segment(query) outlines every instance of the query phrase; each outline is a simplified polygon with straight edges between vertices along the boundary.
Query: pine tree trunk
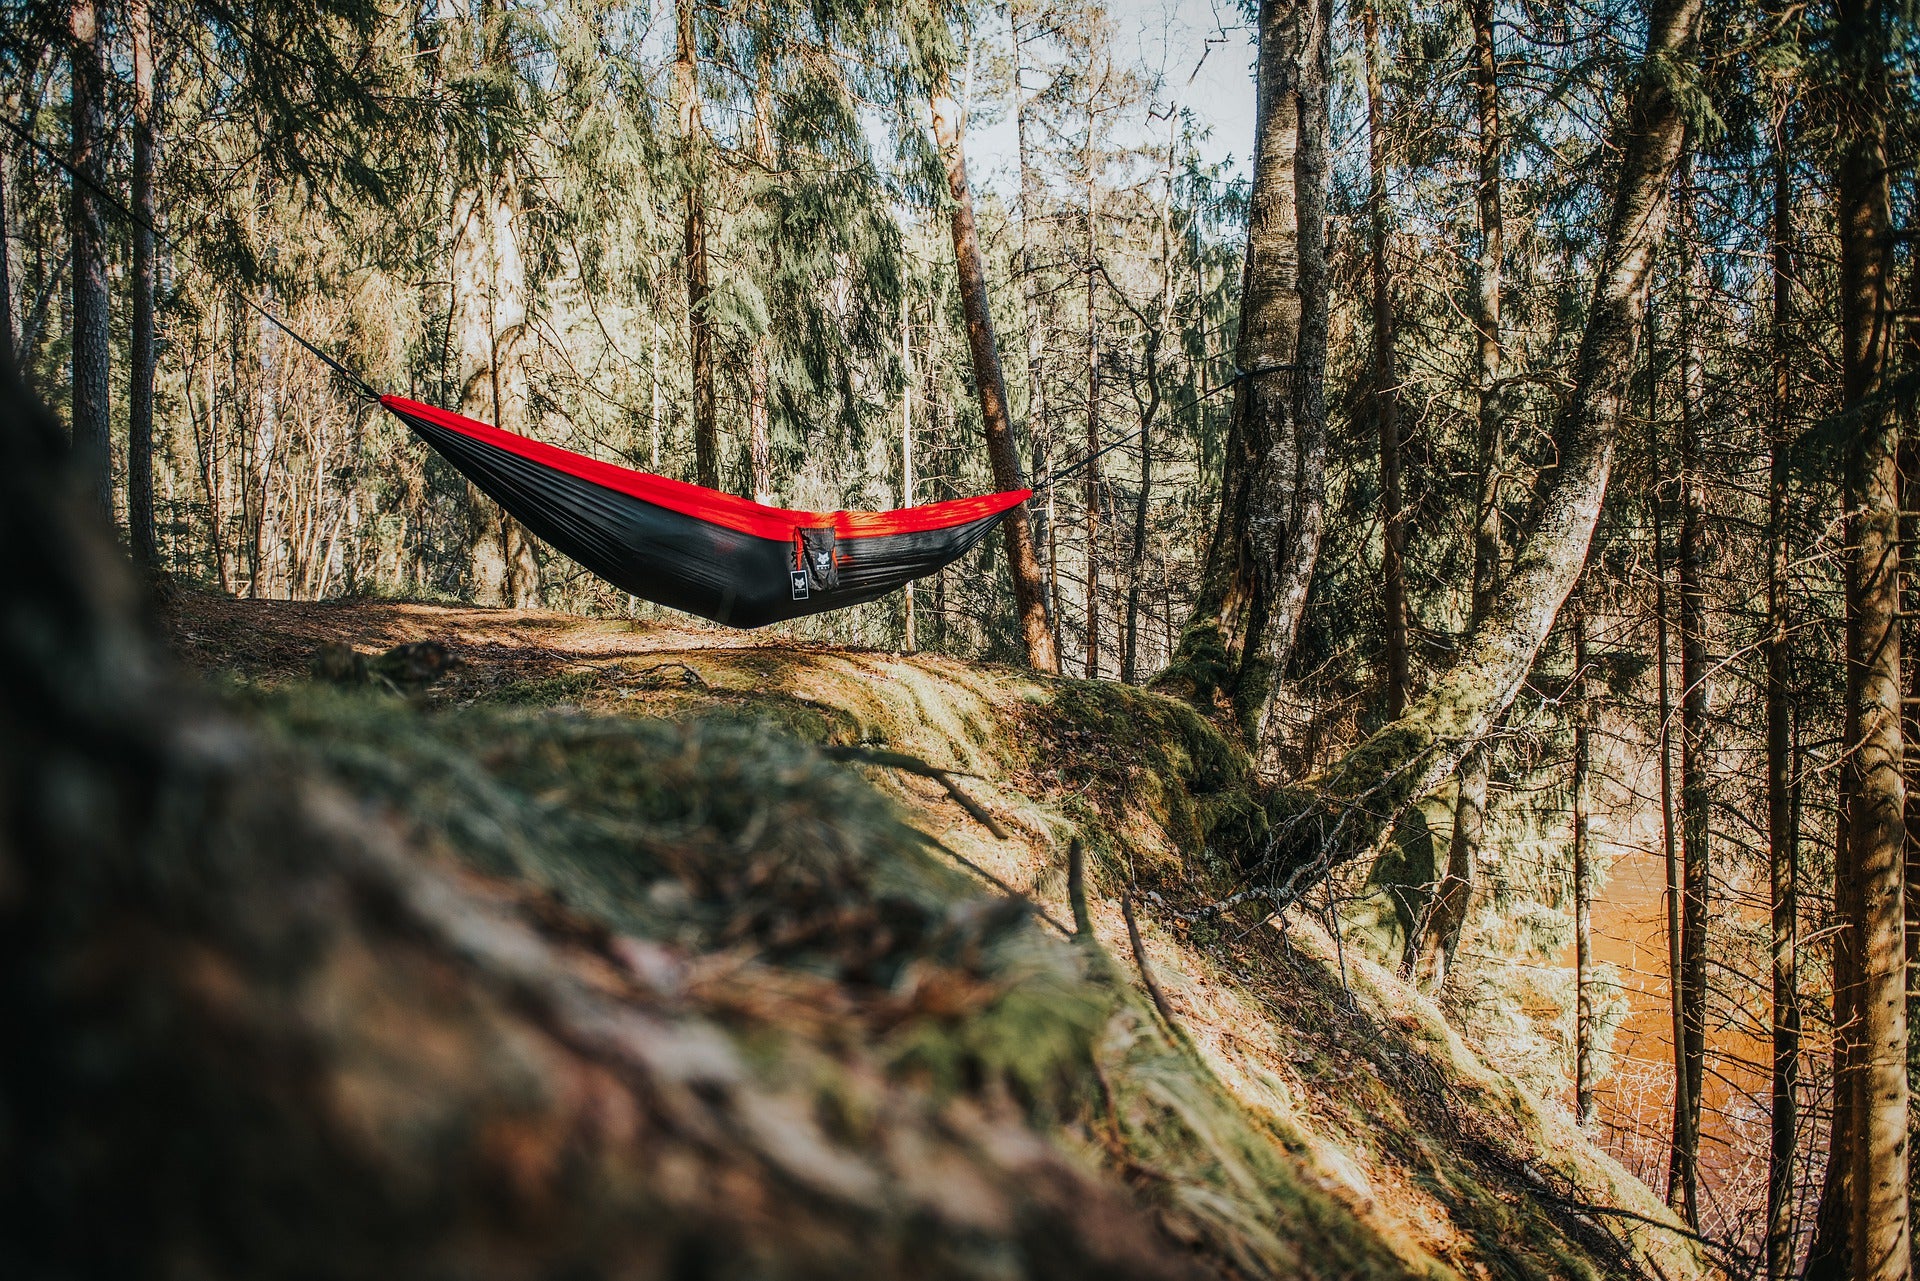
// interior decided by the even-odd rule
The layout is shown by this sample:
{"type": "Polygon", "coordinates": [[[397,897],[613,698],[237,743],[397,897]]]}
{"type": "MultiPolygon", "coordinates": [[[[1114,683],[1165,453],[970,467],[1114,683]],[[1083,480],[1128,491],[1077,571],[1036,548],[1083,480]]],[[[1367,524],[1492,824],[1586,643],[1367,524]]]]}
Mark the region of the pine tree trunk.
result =
{"type": "Polygon", "coordinates": [[[1852,1264],[1856,1183],[1853,1157],[1861,1127],[1858,1091],[1861,956],[1856,925],[1859,898],[1848,852],[1852,811],[1853,771],[1842,769],[1837,789],[1831,958],[1832,1094],[1828,1132],[1828,1156],[1814,1230],[1803,1272],[1804,1281],[1850,1281],[1852,1264]]]}
{"type": "Polygon", "coordinates": [[[1890,362],[1892,247],[1887,145],[1887,23],[1891,17],[1877,0],[1838,0],[1835,45],[1846,96],[1837,176],[1844,407],[1858,416],[1847,461],[1846,504],[1848,518],[1847,629],[1848,673],[1844,771],[1851,780],[1848,840],[1842,855],[1851,872],[1859,970],[1854,1101],[1852,1276],[1858,1281],[1903,1281],[1911,1275],[1908,1187],[1908,1104],[1904,876],[1905,833],[1898,577],[1899,518],[1898,421],[1884,394],[1890,362]]]}
{"type": "MultiPolygon", "coordinates": [[[[1038,294],[1039,285],[1035,221],[1044,199],[1041,176],[1032,156],[1031,100],[1022,83],[1023,34],[1022,19],[1031,15],[1027,0],[1015,0],[1007,5],[1013,64],[1017,160],[1020,171],[1020,271],[1025,343],[1027,402],[1026,423],[1036,481],[1048,473],[1047,461],[1053,440],[1045,379],[1046,329],[1038,294]]],[[[1031,537],[1038,556],[1044,548],[1044,607],[1050,621],[1056,654],[1060,651],[1057,588],[1057,573],[1051,524],[1053,492],[1049,489],[1046,505],[1030,508],[1033,527],[1031,537]]]]}
{"type": "Polygon", "coordinates": [[[1491,609],[1463,640],[1459,657],[1408,710],[1347,753],[1323,776],[1291,790],[1275,803],[1296,810],[1265,864],[1255,872],[1267,883],[1259,894],[1275,910],[1293,902],[1331,869],[1369,850],[1409,806],[1455,769],[1470,745],[1486,737],[1518,692],[1581,570],[1606,490],[1636,353],[1647,271],[1664,234],[1671,178],[1684,141],[1684,120],[1670,87],[1673,68],[1691,66],[1701,0],[1658,0],[1650,13],[1648,53],[1628,110],[1617,126],[1611,148],[1621,161],[1587,323],[1573,367],[1572,391],[1554,426],[1558,465],[1536,504],[1537,516],[1491,609]]]}
{"type": "Polygon", "coordinates": [[[68,14],[71,49],[71,167],[85,178],[73,180],[70,191],[72,442],[96,505],[111,521],[114,509],[110,425],[110,364],[108,248],[99,199],[85,179],[99,180],[99,167],[106,154],[104,107],[106,70],[98,0],[73,0],[68,14]]]}
{"type": "Polygon", "coordinates": [[[6,183],[11,161],[11,148],[0,147],[0,369],[15,369],[18,361],[11,281],[11,264],[7,210],[6,183]]]}
{"type": "Polygon", "coordinates": [[[1581,1128],[1591,1134],[1598,1124],[1596,1031],[1592,996],[1593,966],[1591,913],[1594,885],[1591,808],[1591,760],[1592,692],[1585,611],[1576,609],[1572,621],[1575,673],[1572,695],[1575,702],[1571,808],[1576,970],[1575,1084],[1576,1114],[1581,1128]]]}
{"type": "MultiPolygon", "coordinates": [[[[1503,240],[1500,170],[1499,96],[1490,0],[1476,0],[1469,9],[1475,37],[1475,77],[1478,121],[1476,203],[1480,242],[1474,265],[1474,309],[1480,476],[1476,513],[1470,619],[1476,624],[1486,616],[1498,591],[1502,546],[1502,530],[1498,504],[1503,463],[1501,421],[1495,392],[1502,365],[1501,304],[1503,240]]],[[[1451,954],[1471,906],[1490,770],[1489,747],[1479,743],[1466,752],[1460,766],[1447,868],[1409,944],[1403,967],[1425,990],[1436,991],[1445,984],[1451,954]]],[[[1398,483],[1398,426],[1394,430],[1395,489],[1398,483]]],[[[1384,282],[1376,282],[1376,312],[1391,302],[1378,296],[1384,282]]],[[[1387,359],[1391,361],[1391,332],[1387,336],[1387,359]]],[[[1383,482],[1386,439],[1383,433],[1383,482]]],[[[1392,506],[1401,507],[1396,491],[1392,506]]]]}
{"type": "Polygon", "coordinates": [[[1398,383],[1395,355],[1395,315],[1388,258],[1389,234],[1386,183],[1385,105],[1381,81],[1378,8],[1369,3],[1362,16],[1369,136],[1370,184],[1368,202],[1372,289],[1372,376],[1368,394],[1379,432],[1382,537],[1382,622],[1385,675],[1385,717],[1395,719],[1405,711],[1409,692],[1404,564],[1406,535],[1402,502],[1398,383]]]}
{"type": "MultiPolygon", "coordinates": [[[[958,105],[952,97],[943,71],[930,98],[934,131],[944,161],[952,203],[951,227],[972,364],[989,461],[996,486],[1003,491],[1026,488],[1014,439],[990,308],[986,271],[978,239],[966,167],[958,105]]],[[[1013,509],[1002,523],[1017,612],[1028,663],[1039,672],[1058,674],[1059,661],[1044,602],[1044,588],[1025,505],[1013,509]]]]}
{"type": "Polygon", "coordinates": [[[133,211],[128,450],[128,529],[134,563],[149,573],[158,567],[153,490],[153,398],[155,367],[154,299],[155,291],[154,238],[149,228],[156,218],[153,194],[155,105],[152,18],[149,0],[128,0],[127,13],[131,37],[134,82],[131,194],[133,211]]]}
{"type": "Polygon", "coordinates": [[[686,182],[683,247],[686,282],[696,483],[713,490],[720,487],[715,380],[709,300],[710,290],[703,176],[704,172],[696,26],[696,0],[676,0],[676,54],[674,84],[679,103],[679,135],[686,182]]]}
{"type": "Polygon", "coordinates": [[[1167,324],[1172,320],[1174,283],[1171,224],[1171,196],[1175,141],[1171,122],[1167,164],[1159,211],[1159,230],[1161,265],[1161,290],[1156,313],[1144,326],[1143,351],[1144,371],[1148,386],[1148,401],[1141,414],[1139,434],[1139,488],[1135,499],[1121,673],[1121,681],[1135,684],[1139,670],[1139,625],[1154,478],[1153,469],[1154,427],[1164,399],[1159,355],[1167,324]]]}
{"type": "MultiPolygon", "coordinates": [[[[771,505],[773,500],[770,428],[770,334],[762,333],[754,337],[749,373],[749,491],[755,502],[771,505]]],[[[777,163],[772,130],[773,119],[772,54],[770,34],[764,31],[756,35],[756,73],[754,97],[754,155],[763,173],[772,174],[777,163]]],[[[777,233],[770,238],[771,270],[778,277],[780,246],[777,233]]]]}
{"type": "Polygon", "coordinates": [[[1657,478],[1650,499],[1655,585],[1655,651],[1658,719],[1657,738],[1661,838],[1665,885],[1666,930],[1670,1017],[1670,1048],[1673,1059],[1674,1088],[1666,1199],[1669,1206],[1683,1215],[1688,1197],[1688,1153],[1697,1152],[1697,1135],[1687,1129],[1693,1113],[1688,1107],[1686,1040],[1684,889],[1672,763],[1673,696],[1665,498],[1660,489],[1666,473],[1659,437],[1658,418],[1659,366],[1655,318],[1650,302],[1646,322],[1646,418],[1649,454],[1657,478]]]}
{"type": "Polygon", "coordinates": [[[1501,160],[1503,144],[1491,0],[1472,0],[1469,11],[1474,34],[1474,74],[1478,116],[1476,204],[1478,223],[1478,248],[1474,265],[1473,321],[1476,333],[1475,398],[1477,402],[1479,478],[1474,545],[1473,611],[1483,617],[1498,589],[1502,560],[1501,485],[1504,462],[1503,412],[1499,384],[1503,371],[1502,299],[1504,244],[1501,160]]]}
{"type": "MultiPolygon", "coordinates": [[[[914,388],[915,377],[911,338],[911,317],[908,293],[903,288],[900,305],[902,386],[901,435],[901,506],[908,507],[914,506],[916,490],[914,424],[914,388]]],[[[910,580],[905,586],[903,596],[903,648],[907,653],[915,652],[917,645],[915,607],[915,584],[910,580]]]]}
{"type": "Polygon", "coordinates": [[[1785,114],[1776,123],[1773,165],[1774,199],[1772,229],[1773,348],[1772,427],[1768,528],[1769,563],[1766,692],[1769,853],[1771,898],[1772,1028],[1770,1137],[1766,1248],[1767,1281],[1791,1281],[1794,1257],[1794,1159],[1797,1138],[1800,1020],[1798,989],[1798,842],[1793,803],[1796,770],[1789,692],[1791,649],[1788,609],[1790,550],[1788,518],[1791,353],[1788,344],[1792,226],[1785,114]]]}
{"type": "MultiPolygon", "coordinates": [[[[1101,447],[1100,428],[1100,337],[1096,299],[1095,253],[1094,232],[1096,216],[1095,192],[1089,177],[1085,251],[1087,256],[1086,275],[1086,449],[1088,456],[1083,482],[1085,559],[1085,654],[1087,679],[1100,678],[1100,641],[1099,548],[1101,487],[1099,451],[1101,447]]],[[[1088,173],[1092,174],[1092,155],[1088,155],[1088,173]]]]}
{"type": "Polygon", "coordinates": [[[1693,242],[1691,177],[1681,178],[1682,221],[1681,426],[1681,524],[1678,556],[1682,692],[1681,838],[1683,883],[1681,1002],[1684,1037],[1686,1133],[1691,1143],[1677,1151],[1684,1218],[1698,1230],[1698,1151],[1703,1087],[1707,985],[1707,936],[1711,874],[1710,717],[1711,711],[1710,662],[1706,651],[1705,544],[1705,496],[1702,472],[1702,360],[1699,343],[1704,277],[1693,242]]]}

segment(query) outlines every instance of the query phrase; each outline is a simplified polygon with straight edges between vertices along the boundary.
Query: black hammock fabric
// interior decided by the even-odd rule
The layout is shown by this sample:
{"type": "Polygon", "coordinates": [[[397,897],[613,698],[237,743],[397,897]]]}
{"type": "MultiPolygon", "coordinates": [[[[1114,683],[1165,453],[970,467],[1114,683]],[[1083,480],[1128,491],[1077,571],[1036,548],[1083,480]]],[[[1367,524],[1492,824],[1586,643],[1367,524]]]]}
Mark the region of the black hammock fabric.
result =
{"type": "Polygon", "coordinates": [[[1030,490],[1013,491],[888,512],[814,513],[773,508],[690,484],[616,466],[535,441],[420,402],[386,395],[382,402],[470,480],[541,539],[622,591],[735,628],[750,628],[873,600],[937,570],[972,549],[1030,490]]]}

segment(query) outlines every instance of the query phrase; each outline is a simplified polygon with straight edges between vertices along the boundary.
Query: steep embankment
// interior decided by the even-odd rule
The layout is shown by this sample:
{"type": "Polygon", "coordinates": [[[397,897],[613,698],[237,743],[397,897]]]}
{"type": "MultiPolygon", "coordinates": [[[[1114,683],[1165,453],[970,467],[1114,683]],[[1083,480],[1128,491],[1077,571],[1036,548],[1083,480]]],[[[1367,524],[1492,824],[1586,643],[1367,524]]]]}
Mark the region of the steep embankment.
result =
{"type": "MultiPolygon", "coordinates": [[[[1700,1276],[1701,1262],[1670,1216],[1560,1115],[1480,1062],[1427,1004],[1387,973],[1341,954],[1310,916],[1187,928],[1172,909],[1218,891],[1209,840],[1234,832],[1251,804],[1245,765],[1211,727],[1183,706],[1123,686],[1040,680],[930,657],[803,646],[659,624],[588,622],[554,615],[352,603],[349,606],[230,602],[185,594],[169,615],[174,648],[194,666],[237,676],[231,698],[293,758],[309,762],[390,817],[417,857],[460,867],[468,890],[507,905],[608,972],[601,985],[651,1019],[630,1035],[629,1051],[685,1093],[666,1108],[662,1159],[617,1161],[636,1198],[651,1205],[697,1207],[715,1236],[719,1274],[790,1247],[809,1272],[867,1256],[877,1272],[954,1274],[1500,1277],[1700,1276]],[[444,642],[453,667],[370,674],[338,647],[320,663],[361,689],[318,687],[308,675],[322,646],[351,645],[364,654],[420,639],[444,642]],[[1054,922],[1069,923],[1068,848],[1088,849],[1088,905],[1097,949],[1012,909],[987,881],[1030,895],[1054,922]],[[1135,889],[1142,948],[1172,1021],[1158,1014],[1143,984],[1121,901],[1135,889]]],[[[481,1029],[413,1042],[377,1010],[344,1012],[369,1127],[428,1127],[500,1089],[546,1097],[587,1088],[552,1081],[542,1058],[481,1029]]],[[[499,1140],[510,1177],[540,1187],[544,1171],[576,1157],[552,1126],[507,1127],[499,1140]]]]}

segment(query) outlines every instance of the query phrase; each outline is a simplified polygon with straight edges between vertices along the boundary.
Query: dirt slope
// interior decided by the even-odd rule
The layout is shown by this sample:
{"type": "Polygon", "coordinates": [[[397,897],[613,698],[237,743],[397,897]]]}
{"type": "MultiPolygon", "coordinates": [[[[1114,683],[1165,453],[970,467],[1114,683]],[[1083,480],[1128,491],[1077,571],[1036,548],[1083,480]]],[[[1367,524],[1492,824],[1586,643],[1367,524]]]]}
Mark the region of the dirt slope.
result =
{"type": "Polygon", "coordinates": [[[783,1060],[794,1025],[868,1077],[950,1108],[959,1099],[1021,1123],[1081,1176],[1124,1186],[1160,1241],[1205,1270],[1231,1275],[1590,1277],[1701,1275],[1703,1264],[1662,1206],[1569,1124],[1473,1057],[1430,1006],[1377,967],[1338,952],[1311,918],[1187,929],[1176,911],[1223,882],[1214,851],[1231,844],[1250,807],[1244,761],[1187,708],[1137,691],[897,654],[830,649],[695,627],[390,603],[248,603],[181,594],[166,623],[176,651],[194,667],[239,677],[252,716],[350,785],[447,840],[465,865],[548,896],[634,946],[661,947],[675,973],[730,974],[676,989],[724,1010],[745,1004],[780,1033],[783,1060]],[[832,844],[897,822],[907,827],[860,857],[908,865],[936,915],[999,891],[957,869],[964,860],[1068,923],[1066,856],[1074,836],[1087,845],[1096,954],[1048,939],[1045,928],[1014,929],[1018,953],[929,979],[952,955],[884,919],[873,867],[828,886],[676,856],[663,860],[679,889],[622,868],[612,852],[674,833],[725,831],[723,863],[789,841],[832,844]],[[423,638],[445,642],[455,665],[425,690],[313,696],[307,674],[318,646],[348,644],[367,654],[423,638]],[[897,810],[794,741],[908,755],[944,770],[985,823],[936,779],[877,765],[860,769],[897,810]],[[1167,1027],[1145,999],[1119,900],[1133,886],[1146,953],[1175,1021],[1167,1027]],[[596,814],[588,829],[555,831],[556,814],[596,814]],[[478,821],[465,812],[479,794],[499,811],[478,821]],[[912,850],[917,830],[945,848],[912,850]],[[807,1013],[784,1006],[799,984],[807,1013]]]}

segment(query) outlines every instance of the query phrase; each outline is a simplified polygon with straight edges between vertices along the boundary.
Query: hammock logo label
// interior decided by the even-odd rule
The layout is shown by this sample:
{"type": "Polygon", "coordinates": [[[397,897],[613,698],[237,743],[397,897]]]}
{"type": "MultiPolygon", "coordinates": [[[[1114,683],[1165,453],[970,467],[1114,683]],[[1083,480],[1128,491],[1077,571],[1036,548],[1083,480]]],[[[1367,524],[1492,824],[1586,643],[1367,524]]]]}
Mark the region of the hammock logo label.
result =
{"type": "Polygon", "coordinates": [[[810,590],[807,572],[803,569],[794,569],[790,573],[793,600],[809,600],[810,590]]]}

